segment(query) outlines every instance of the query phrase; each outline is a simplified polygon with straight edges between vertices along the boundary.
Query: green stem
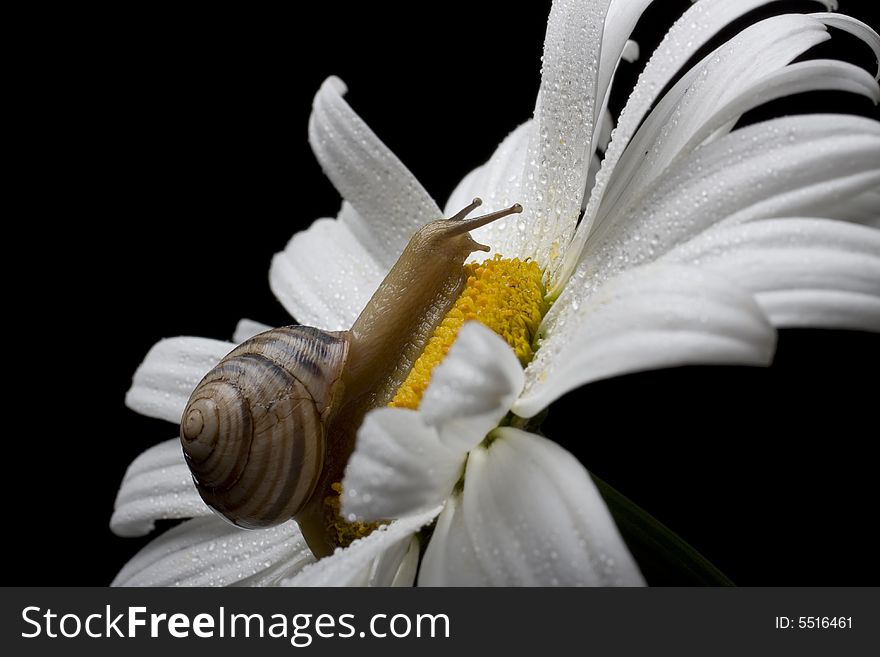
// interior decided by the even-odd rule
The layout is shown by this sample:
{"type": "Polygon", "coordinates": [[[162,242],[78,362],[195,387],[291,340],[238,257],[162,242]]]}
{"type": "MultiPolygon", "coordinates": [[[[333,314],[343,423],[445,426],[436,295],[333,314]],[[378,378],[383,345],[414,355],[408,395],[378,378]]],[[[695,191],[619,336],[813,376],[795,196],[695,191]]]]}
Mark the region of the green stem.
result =
{"type": "Polygon", "coordinates": [[[627,544],[644,570],[657,566],[667,571],[672,570],[677,574],[684,584],[710,586],[735,586],[735,584],[707,559],[675,533],[659,521],[607,483],[591,473],[592,478],[610,511],[627,544]]]}

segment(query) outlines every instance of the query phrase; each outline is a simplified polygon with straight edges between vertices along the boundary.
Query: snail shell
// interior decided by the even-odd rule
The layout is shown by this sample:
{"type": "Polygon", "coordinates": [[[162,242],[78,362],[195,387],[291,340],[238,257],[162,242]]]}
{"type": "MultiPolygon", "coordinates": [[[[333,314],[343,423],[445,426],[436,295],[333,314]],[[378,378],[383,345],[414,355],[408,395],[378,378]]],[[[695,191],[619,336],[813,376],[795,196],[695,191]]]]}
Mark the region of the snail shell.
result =
{"type": "Polygon", "coordinates": [[[199,492],[205,502],[234,524],[244,528],[260,528],[278,524],[292,518],[311,496],[322,470],[325,450],[325,417],[333,402],[348,353],[347,332],[334,333],[303,326],[289,326],[261,333],[230,352],[196,387],[182,416],[180,434],[184,453],[199,492]]]}
{"type": "Polygon", "coordinates": [[[349,331],[330,333],[304,326],[291,326],[262,333],[234,349],[204,378],[193,393],[181,419],[181,445],[202,500],[233,524],[250,529],[277,525],[295,516],[306,540],[316,557],[330,554],[337,545],[333,528],[336,518],[324,502],[342,479],[359,427],[367,411],[388,401],[465,283],[463,263],[472,251],[490,249],[472,240],[470,231],[523,209],[518,204],[474,219],[465,217],[482,203],[478,198],[452,217],[427,223],[416,232],[349,331]]]}

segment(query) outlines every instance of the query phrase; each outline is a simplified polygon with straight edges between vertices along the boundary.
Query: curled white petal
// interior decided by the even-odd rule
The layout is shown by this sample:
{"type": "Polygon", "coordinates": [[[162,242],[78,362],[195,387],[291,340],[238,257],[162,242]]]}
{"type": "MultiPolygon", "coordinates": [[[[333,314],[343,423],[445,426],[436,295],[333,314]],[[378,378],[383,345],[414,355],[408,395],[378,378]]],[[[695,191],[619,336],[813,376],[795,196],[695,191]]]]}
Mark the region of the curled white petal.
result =
{"type": "Polygon", "coordinates": [[[877,69],[875,73],[875,79],[880,80],[880,37],[875,30],[861,21],[845,14],[841,14],[825,12],[811,14],[811,16],[821,21],[828,26],[845,31],[861,39],[867,45],[871,48],[877,61],[877,69]]]}
{"type": "Polygon", "coordinates": [[[509,411],[511,405],[522,389],[524,378],[522,367],[508,344],[490,329],[476,322],[465,322],[444,360],[433,371],[430,383],[424,394],[418,411],[426,424],[436,428],[443,443],[462,456],[485,437],[509,411]]]}
{"type": "Polygon", "coordinates": [[[639,19],[653,0],[612,0],[609,7],[604,25],[599,64],[599,70],[597,86],[597,99],[607,101],[607,96],[610,89],[614,72],[620,59],[631,62],[638,59],[639,51],[638,45],[629,39],[639,19]]]}
{"type": "Polygon", "coordinates": [[[841,115],[807,115],[784,117],[746,127],[700,147],[690,154],[675,161],[636,203],[612,222],[607,222],[594,233],[585,250],[586,258],[576,272],[572,285],[552,308],[544,322],[551,322],[573,300],[583,300],[597,284],[625,270],[656,259],[678,244],[684,243],[712,225],[723,222],[736,223],[776,217],[797,216],[807,212],[813,216],[880,185],[880,123],[860,117],[841,115]]]}
{"type": "Polygon", "coordinates": [[[789,94],[826,88],[856,91],[875,98],[880,92],[875,81],[863,69],[840,62],[825,60],[824,67],[814,62],[795,63],[793,71],[786,71],[790,62],[814,46],[830,38],[823,24],[811,17],[794,14],[774,17],[751,26],[709,55],[688,71],[660,101],[647,117],[618,163],[614,176],[609,182],[592,230],[622,213],[631,204],[637,202],[648,184],[663,175],[669,163],[682,154],[690,152],[714,132],[716,137],[727,131],[741,114],[764,102],[789,94]],[[754,52],[761,52],[761,57],[748,56],[754,52]]]}
{"type": "MultiPolygon", "coordinates": [[[[648,111],[656,102],[659,95],[689,59],[724,27],[752,10],[778,0],[702,0],[689,9],[677,20],[649,59],[619,118],[614,137],[607,151],[584,214],[560,269],[554,294],[558,293],[583,256],[583,249],[604,198],[604,193],[615,172],[619,161],[648,111]]],[[[830,10],[837,9],[837,0],[816,0],[830,10]]]]}

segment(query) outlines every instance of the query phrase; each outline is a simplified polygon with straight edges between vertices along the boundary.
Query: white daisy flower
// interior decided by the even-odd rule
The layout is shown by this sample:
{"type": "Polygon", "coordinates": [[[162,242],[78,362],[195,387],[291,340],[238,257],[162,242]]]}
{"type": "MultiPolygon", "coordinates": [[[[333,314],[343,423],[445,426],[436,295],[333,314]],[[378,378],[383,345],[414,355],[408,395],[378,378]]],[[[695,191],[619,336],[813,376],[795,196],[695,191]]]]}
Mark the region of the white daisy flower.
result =
{"type": "MultiPolygon", "coordinates": [[[[642,578],[582,464],[551,440],[531,433],[529,420],[563,394],[590,381],[645,369],[703,363],[767,364],[773,356],[776,326],[813,326],[880,330],[880,237],[877,204],[880,181],[880,123],[844,115],[786,117],[731,131],[743,112],[774,98],[807,90],[836,88],[880,99],[876,79],[858,67],[834,60],[792,61],[829,37],[826,25],[848,31],[865,41],[880,56],[880,39],[870,28],[846,16],[824,13],[772,17],[748,27],[676,78],[684,64],[723,27],[769,0],[701,0],[679,19],[650,58],[613,132],[606,104],[619,58],[633,55],[627,40],[649,0],[557,1],[551,10],[536,115],[506,138],[488,163],[465,177],[446,205],[452,213],[480,195],[494,208],[521,201],[524,213],[477,229],[474,238],[493,247],[484,264],[471,264],[474,284],[456,307],[447,330],[390,407],[368,414],[344,479],[343,511],[357,518],[401,518],[314,565],[295,524],[248,534],[212,518],[193,488],[176,439],[138,457],[124,479],[111,525],[118,534],[146,534],[157,518],[195,517],[148,545],[120,574],[116,583],[412,583],[419,558],[418,530],[438,518],[417,578],[421,584],[642,584],[642,578]]],[[[344,102],[342,81],[331,77],[318,92],[310,125],[310,142],[326,173],[346,200],[337,220],[322,219],[295,237],[273,262],[270,279],[275,294],[298,321],[329,330],[348,329],[416,229],[443,214],[421,185],[344,102]]],[[[127,401],[136,410],[177,423],[192,387],[234,344],[180,337],[157,344],[138,371],[127,401]]],[[[236,343],[255,329],[240,326],[236,343]]]]}

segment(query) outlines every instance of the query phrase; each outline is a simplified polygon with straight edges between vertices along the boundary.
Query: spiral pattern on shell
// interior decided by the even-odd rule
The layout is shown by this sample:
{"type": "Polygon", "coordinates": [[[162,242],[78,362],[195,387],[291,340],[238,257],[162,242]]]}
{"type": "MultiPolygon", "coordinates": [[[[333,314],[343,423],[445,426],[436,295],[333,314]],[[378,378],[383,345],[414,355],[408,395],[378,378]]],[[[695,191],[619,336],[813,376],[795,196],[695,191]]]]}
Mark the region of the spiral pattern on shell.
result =
{"type": "Polygon", "coordinates": [[[289,326],[261,333],[237,347],[203,378],[192,394],[182,416],[180,436],[184,454],[199,492],[206,504],[236,525],[246,528],[262,528],[282,523],[292,518],[311,496],[322,469],[324,458],[324,413],[330,403],[347,355],[347,333],[330,333],[303,326],[289,326]]]}

